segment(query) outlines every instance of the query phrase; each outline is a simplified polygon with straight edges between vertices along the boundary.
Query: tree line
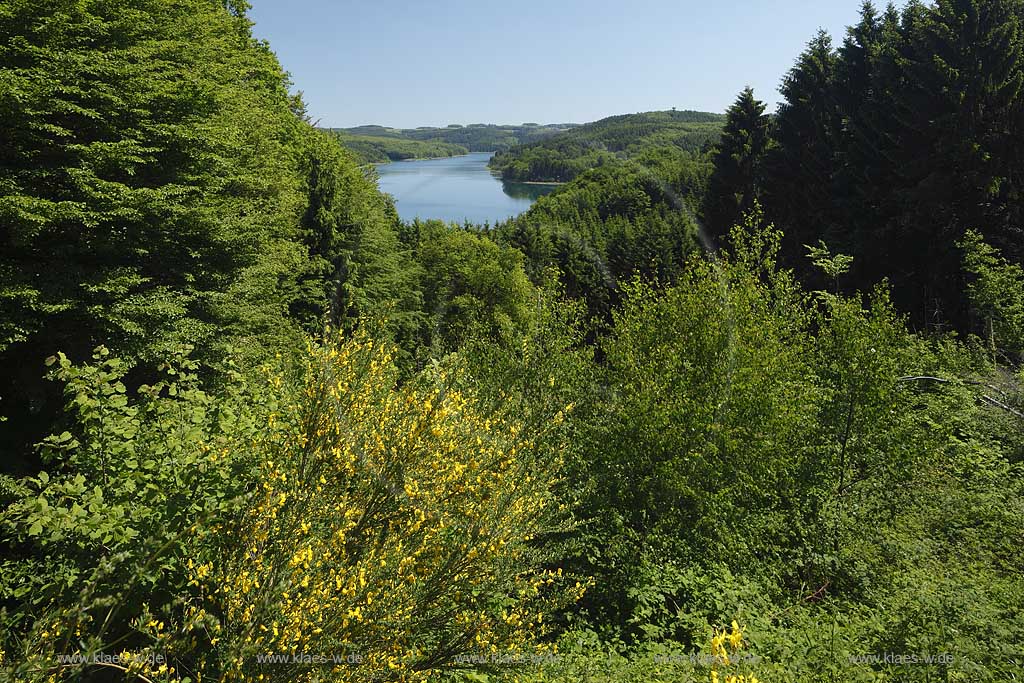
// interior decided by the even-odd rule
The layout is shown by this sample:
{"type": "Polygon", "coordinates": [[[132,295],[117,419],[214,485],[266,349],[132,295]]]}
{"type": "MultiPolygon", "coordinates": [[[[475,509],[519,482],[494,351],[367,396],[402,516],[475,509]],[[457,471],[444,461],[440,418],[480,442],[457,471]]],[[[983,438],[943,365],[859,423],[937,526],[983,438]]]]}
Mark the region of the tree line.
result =
{"type": "Polygon", "coordinates": [[[730,109],[703,214],[714,233],[725,235],[737,217],[757,203],[786,233],[782,256],[786,263],[807,274],[806,245],[826,244],[853,257],[853,267],[840,284],[847,291],[870,288],[885,278],[890,283],[895,301],[919,329],[978,329],[983,322],[972,313],[966,292],[968,283],[960,267],[960,244],[969,230],[977,231],[1014,264],[1022,261],[1020,183],[1022,162],[1016,140],[1021,136],[1024,71],[1020,2],[1010,1],[943,0],[932,5],[911,1],[901,11],[890,5],[882,12],[869,2],[863,5],[860,20],[836,47],[826,33],[815,35],[781,83],[783,100],[775,114],[769,114],[748,88],[730,109]]]}
{"type": "Polygon", "coordinates": [[[548,124],[544,125],[525,123],[520,125],[472,124],[465,126],[456,123],[445,127],[420,127],[413,129],[399,129],[376,125],[369,125],[334,130],[346,138],[358,140],[365,138],[388,138],[397,141],[403,140],[416,142],[441,143],[465,147],[472,152],[491,152],[505,150],[515,145],[545,138],[572,128],[575,124],[548,124]]]}
{"type": "Polygon", "coordinates": [[[338,131],[334,131],[342,145],[367,164],[416,159],[431,159],[463,155],[469,153],[468,148],[436,140],[421,141],[384,137],[353,135],[338,131]]]}

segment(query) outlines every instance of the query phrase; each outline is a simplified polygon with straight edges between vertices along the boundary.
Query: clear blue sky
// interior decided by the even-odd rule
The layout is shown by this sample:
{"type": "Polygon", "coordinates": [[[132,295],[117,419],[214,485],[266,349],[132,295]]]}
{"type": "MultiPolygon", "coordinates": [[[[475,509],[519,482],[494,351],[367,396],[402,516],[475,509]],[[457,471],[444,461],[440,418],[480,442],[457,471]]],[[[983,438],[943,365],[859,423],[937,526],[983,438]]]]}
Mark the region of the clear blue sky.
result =
{"type": "Polygon", "coordinates": [[[830,32],[836,45],[859,16],[860,0],[524,0],[513,2],[475,0],[251,0],[255,35],[268,40],[304,97],[312,118],[324,126],[345,127],[371,123],[399,127],[460,123],[585,122],[616,114],[672,108],[723,112],[746,84],[774,110],[780,78],[820,27],[830,32]]]}

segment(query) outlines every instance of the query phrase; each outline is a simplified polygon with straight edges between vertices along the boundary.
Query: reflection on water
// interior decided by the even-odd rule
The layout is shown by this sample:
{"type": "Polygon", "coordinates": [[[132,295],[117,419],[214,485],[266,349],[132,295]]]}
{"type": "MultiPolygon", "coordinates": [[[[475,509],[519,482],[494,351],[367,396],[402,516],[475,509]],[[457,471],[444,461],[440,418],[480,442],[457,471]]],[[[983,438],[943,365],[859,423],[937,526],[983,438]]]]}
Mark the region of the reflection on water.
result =
{"type": "Polygon", "coordinates": [[[558,187],[558,184],[549,184],[513,182],[502,181],[502,189],[504,193],[511,197],[519,199],[528,199],[534,202],[542,196],[551,192],[558,187]]]}
{"type": "Polygon", "coordinates": [[[460,223],[467,221],[478,224],[493,224],[524,212],[539,197],[553,190],[555,185],[504,183],[486,167],[491,153],[473,153],[464,156],[442,159],[396,162],[377,166],[380,189],[394,197],[399,215],[403,220],[422,219],[437,219],[460,223]]]}

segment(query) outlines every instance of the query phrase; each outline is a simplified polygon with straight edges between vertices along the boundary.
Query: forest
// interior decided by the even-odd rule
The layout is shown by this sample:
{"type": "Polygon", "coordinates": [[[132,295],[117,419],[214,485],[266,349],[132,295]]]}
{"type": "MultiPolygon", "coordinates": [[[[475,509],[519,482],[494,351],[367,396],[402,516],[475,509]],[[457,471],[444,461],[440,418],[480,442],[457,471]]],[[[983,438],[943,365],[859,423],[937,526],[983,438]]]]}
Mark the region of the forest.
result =
{"type": "Polygon", "coordinates": [[[692,153],[704,151],[716,141],[724,118],[721,114],[673,110],[614,116],[532,142],[524,142],[506,151],[498,150],[489,165],[507,181],[564,182],[571,180],[584,171],[605,164],[632,157],[645,151],[676,147],[692,153]]]}
{"type": "Polygon", "coordinates": [[[442,158],[466,154],[470,151],[465,147],[436,140],[413,140],[402,138],[351,134],[339,131],[334,132],[343,147],[352,153],[365,164],[417,159],[442,158]]]}
{"type": "Polygon", "coordinates": [[[415,151],[418,159],[433,156],[452,156],[444,153],[431,154],[429,149],[442,152],[453,147],[460,147],[472,152],[491,152],[505,150],[515,145],[538,140],[572,129],[576,124],[547,124],[526,123],[519,125],[471,124],[467,126],[452,123],[446,127],[421,127],[413,129],[398,129],[375,125],[368,125],[351,128],[332,130],[339,135],[344,146],[360,155],[365,154],[369,147],[381,148],[387,154],[390,150],[415,151]],[[430,149],[423,145],[431,145],[430,149]]]}
{"type": "Polygon", "coordinates": [[[403,131],[364,126],[363,136],[501,150],[494,164],[564,163],[566,183],[518,216],[491,227],[401,220],[362,155],[313,122],[269,44],[256,39],[244,0],[82,0],[76,3],[9,0],[0,5],[0,567],[0,681],[291,681],[537,683],[1007,682],[1024,679],[1024,245],[1020,209],[1024,170],[1024,4],[1019,0],[941,0],[880,9],[867,2],[845,36],[814,35],[781,83],[782,102],[773,113],[747,88],[723,116],[680,111],[625,115],[562,131],[484,125],[403,131]]]}

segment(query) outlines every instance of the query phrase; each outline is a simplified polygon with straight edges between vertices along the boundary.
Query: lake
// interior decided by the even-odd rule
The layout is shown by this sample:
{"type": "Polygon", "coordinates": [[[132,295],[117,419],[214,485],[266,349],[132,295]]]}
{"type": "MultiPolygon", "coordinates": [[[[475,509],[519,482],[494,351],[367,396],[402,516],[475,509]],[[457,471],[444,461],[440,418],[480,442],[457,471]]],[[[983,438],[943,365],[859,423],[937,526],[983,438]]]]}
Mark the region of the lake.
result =
{"type": "Polygon", "coordinates": [[[558,185],[513,183],[504,182],[486,167],[492,153],[487,152],[440,159],[401,161],[376,166],[380,179],[380,190],[394,196],[399,216],[409,222],[414,218],[433,219],[462,223],[467,220],[476,224],[488,223],[493,224],[526,211],[537,198],[553,190],[558,185]]]}

